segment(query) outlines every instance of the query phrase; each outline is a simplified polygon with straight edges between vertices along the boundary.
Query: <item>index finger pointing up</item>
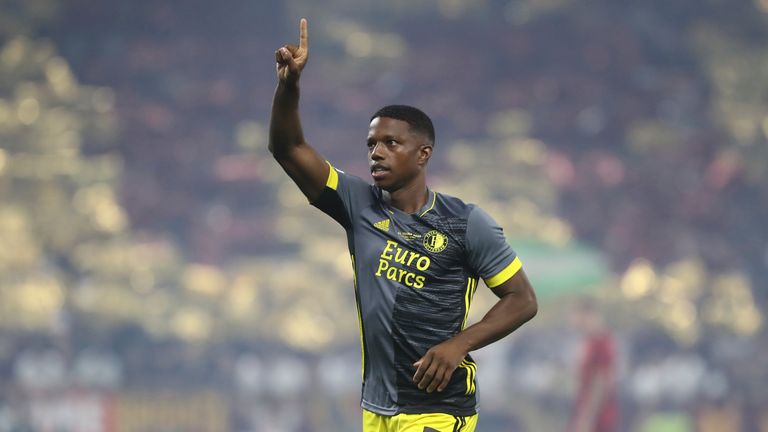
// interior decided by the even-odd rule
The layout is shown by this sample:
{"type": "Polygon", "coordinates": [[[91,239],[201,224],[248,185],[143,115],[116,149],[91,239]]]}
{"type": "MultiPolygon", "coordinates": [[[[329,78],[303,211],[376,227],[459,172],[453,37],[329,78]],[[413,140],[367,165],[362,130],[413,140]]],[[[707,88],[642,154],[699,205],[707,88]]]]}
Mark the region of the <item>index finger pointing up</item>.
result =
{"type": "Polygon", "coordinates": [[[307,21],[304,17],[300,21],[300,35],[299,48],[302,49],[307,49],[308,47],[308,40],[307,21]]]}

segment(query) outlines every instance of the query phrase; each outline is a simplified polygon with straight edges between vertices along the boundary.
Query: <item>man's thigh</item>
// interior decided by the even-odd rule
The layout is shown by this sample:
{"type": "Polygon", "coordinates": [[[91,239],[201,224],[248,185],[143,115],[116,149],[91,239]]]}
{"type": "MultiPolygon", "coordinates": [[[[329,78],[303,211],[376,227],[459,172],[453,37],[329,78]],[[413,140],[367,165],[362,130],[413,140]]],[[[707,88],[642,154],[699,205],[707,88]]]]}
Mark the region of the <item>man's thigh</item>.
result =
{"type": "Polygon", "coordinates": [[[391,417],[379,415],[363,410],[363,432],[474,432],[477,421],[477,414],[470,416],[456,416],[440,413],[418,414],[399,414],[391,417]]]}

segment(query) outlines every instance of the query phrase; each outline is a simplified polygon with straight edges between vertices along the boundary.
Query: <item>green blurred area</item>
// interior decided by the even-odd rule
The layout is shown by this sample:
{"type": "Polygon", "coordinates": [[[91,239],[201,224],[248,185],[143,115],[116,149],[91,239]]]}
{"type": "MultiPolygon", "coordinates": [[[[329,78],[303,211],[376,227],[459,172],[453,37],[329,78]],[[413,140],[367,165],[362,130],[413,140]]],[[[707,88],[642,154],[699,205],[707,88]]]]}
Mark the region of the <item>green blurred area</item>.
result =
{"type": "Polygon", "coordinates": [[[563,296],[574,295],[581,293],[591,294],[607,282],[610,276],[610,271],[604,257],[597,250],[582,244],[574,243],[565,248],[553,247],[544,243],[522,240],[515,243],[516,252],[521,256],[526,257],[525,268],[536,288],[539,299],[543,301],[549,301],[563,296]],[[554,267],[557,271],[550,271],[554,267]]]}

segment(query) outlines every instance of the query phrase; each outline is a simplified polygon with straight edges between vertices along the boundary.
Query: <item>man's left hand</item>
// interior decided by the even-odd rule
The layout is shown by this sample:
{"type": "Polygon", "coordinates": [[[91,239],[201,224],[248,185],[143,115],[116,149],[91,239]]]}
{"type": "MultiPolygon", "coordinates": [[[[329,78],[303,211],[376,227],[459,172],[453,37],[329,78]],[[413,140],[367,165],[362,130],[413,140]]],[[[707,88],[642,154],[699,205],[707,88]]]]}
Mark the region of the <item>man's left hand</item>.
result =
{"type": "Polygon", "coordinates": [[[455,339],[450,339],[431,348],[423,357],[413,364],[417,369],[412,381],[417,384],[418,388],[424,390],[430,393],[436,390],[439,392],[444,390],[447,386],[454,371],[467,354],[467,350],[462,347],[455,339]]]}

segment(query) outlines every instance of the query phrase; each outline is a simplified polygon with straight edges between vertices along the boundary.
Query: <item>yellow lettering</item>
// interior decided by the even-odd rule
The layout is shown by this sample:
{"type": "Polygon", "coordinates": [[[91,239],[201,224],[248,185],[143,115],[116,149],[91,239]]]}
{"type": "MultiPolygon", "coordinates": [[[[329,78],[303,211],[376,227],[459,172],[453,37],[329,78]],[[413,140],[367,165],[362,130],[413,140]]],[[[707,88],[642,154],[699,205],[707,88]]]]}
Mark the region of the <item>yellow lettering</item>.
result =
{"type": "Polygon", "coordinates": [[[420,256],[416,263],[416,266],[419,270],[424,271],[428,269],[431,263],[430,259],[429,258],[425,256],[420,256]]]}
{"type": "Polygon", "coordinates": [[[407,270],[399,269],[398,272],[399,272],[397,280],[400,284],[401,282],[402,284],[404,275],[408,274],[409,272],[405,271],[407,270]]]}
{"type": "Polygon", "coordinates": [[[391,268],[388,268],[386,273],[386,277],[390,280],[396,281],[397,279],[397,273],[398,269],[394,267],[389,267],[391,268]]]}
{"type": "Polygon", "coordinates": [[[375,275],[377,276],[381,276],[381,272],[388,269],[389,267],[389,263],[383,259],[380,259],[377,271],[375,275]]]}
{"type": "Polygon", "coordinates": [[[391,260],[393,258],[392,254],[387,252],[391,252],[397,245],[397,242],[391,240],[387,240],[387,244],[380,256],[383,258],[387,260],[391,260]]]}
{"type": "Polygon", "coordinates": [[[395,262],[402,263],[400,264],[405,264],[405,260],[408,253],[408,251],[407,250],[402,248],[398,248],[395,254],[395,262]]]}
{"type": "Polygon", "coordinates": [[[391,263],[393,261],[404,266],[414,267],[421,271],[425,271],[431,266],[431,259],[427,256],[419,254],[402,247],[396,241],[388,240],[380,255],[379,263],[375,275],[378,277],[384,276],[388,279],[415,288],[420,288],[424,287],[426,276],[413,273],[403,268],[392,266],[391,263]]]}

